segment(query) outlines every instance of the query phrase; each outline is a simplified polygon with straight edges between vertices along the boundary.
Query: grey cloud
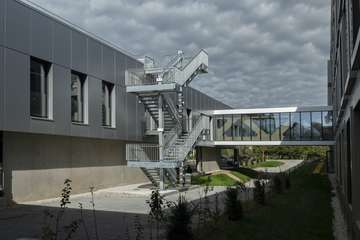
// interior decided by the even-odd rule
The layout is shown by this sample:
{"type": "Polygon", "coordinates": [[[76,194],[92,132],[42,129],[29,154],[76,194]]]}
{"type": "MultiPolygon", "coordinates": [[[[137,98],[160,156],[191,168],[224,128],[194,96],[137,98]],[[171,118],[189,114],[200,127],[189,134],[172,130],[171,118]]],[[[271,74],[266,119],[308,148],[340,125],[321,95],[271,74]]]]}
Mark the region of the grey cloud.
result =
{"type": "Polygon", "coordinates": [[[161,57],[181,49],[188,53],[192,53],[203,47],[209,52],[210,62],[210,73],[194,80],[192,86],[234,107],[253,107],[299,105],[326,105],[326,62],[329,51],[329,34],[330,4],[328,0],[228,0],[224,1],[212,0],[207,1],[193,0],[159,0],[155,1],[135,0],[130,1],[122,0],[31,0],[131,52],[140,57],[146,54],[161,57]]]}

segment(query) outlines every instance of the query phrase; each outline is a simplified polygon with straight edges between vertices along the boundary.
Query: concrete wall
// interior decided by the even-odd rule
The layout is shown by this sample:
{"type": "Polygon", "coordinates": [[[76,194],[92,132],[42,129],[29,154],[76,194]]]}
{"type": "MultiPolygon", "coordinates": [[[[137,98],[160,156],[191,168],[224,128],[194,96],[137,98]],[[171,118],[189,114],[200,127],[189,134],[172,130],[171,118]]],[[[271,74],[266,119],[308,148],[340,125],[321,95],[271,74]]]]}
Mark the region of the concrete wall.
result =
{"type": "Polygon", "coordinates": [[[201,147],[202,166],[202,171],[207,172],[211,171],[220,170],[219,162],[220,160],[220,150],[219,148],[205,147],[201,147]]]}
{"type": "Polygon", "coordinates": [[[59,196],[60,191],[66,178],[71,179],[74,193],[79,193],[88,192],[91,185],[97,189],[128,184],[149,182],[140,169],[127,167],[125,157],[125,143],[120,141],[91,139],[70,137],[4,132],[4,158],[6,186],[6,196],[18,202],[48,198],[59,196]]]}

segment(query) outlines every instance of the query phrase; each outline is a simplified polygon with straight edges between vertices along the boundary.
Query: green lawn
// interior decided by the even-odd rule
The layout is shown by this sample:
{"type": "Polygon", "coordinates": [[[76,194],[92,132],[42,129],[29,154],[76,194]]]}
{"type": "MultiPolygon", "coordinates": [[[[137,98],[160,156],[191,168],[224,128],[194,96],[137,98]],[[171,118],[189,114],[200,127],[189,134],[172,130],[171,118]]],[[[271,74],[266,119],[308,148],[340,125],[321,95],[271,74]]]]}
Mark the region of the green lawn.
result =
{"type": "Polygon", "coordinates": [[[280,167],[278,166],[284,165],[284,163],[280,161],[264,161],[266,162],[262,162],[256,163],[255,164],[248,166],[251,168],[256,168],[261,167],[265,168],[274,167],[280,167]]]}
{"type": "MultiPolygon", "coordinates": [[[[198,239],[215,240],[221,239],[236,240],[236,239],[243,240],[305,240],[332,240],[332,210],[330,202],[331,200],[331,187],[326,175],[312,174],[315,164],[311,163],[305,165],[294,172],[291,176],[292,189],[280,195],[274,195],[268,202],[267,206],[254,206],[250,209],[246,208],[244,218],[238,222],[229,222],[224,216],[215,229],[210,231],[207,227],[203,235],[198,239]]],[[[243,205],[248,207],[248,204],[243,205]]]]}
{"type": "Polygon", "coordinates": [[[237,184],[237,183],[235,180],[224,174],[220,174],[216,175],[212,175],[196,176],[192,176],[192,184],[199,185],[204,185],[208,184],[210,186],[233,186],[237,184]]]}

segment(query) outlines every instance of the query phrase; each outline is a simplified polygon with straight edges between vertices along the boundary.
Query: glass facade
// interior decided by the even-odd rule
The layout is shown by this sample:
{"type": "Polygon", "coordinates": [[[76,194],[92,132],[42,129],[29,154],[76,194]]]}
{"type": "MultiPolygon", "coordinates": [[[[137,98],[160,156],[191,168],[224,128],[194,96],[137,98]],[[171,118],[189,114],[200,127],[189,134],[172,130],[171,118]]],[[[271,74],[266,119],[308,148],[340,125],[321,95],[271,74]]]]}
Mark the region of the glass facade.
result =
{"type": "Polygon", "coordinates": [[[217,141],[314,141],[333,140],[332,112],[325,111],[323,112],[297,112],[250,114],[224,115],[218,115],[214,116],[214,140],[217,141]]]}

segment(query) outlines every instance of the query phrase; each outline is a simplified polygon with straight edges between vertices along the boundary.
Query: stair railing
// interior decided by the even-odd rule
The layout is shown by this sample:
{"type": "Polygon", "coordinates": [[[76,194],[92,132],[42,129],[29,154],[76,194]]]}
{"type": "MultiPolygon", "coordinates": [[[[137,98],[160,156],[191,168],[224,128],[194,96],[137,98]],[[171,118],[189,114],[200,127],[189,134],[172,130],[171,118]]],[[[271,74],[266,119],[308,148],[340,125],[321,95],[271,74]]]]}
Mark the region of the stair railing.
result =
{"type": "Polygon", "coordinates": [[[126,144],[126,160],[129,161],[143,161],[158,162],[160,161],[159,152],[159,145],[157,144],[126,144]]]}
{"type": "Polygon", "coordinates": [[[176,145],[176,141],[178,138],[175,139],[172,144],[165,148],[165,155],[166,161],[183,161],[189,152],[197,141],[199,137],[202,133],[204,129],[208,129],[210,128],[209,117],[205,115],[202,114],[195,125],[194,126],[188,137],[184,139],[184,143],[180,145],[176,145]]]}

